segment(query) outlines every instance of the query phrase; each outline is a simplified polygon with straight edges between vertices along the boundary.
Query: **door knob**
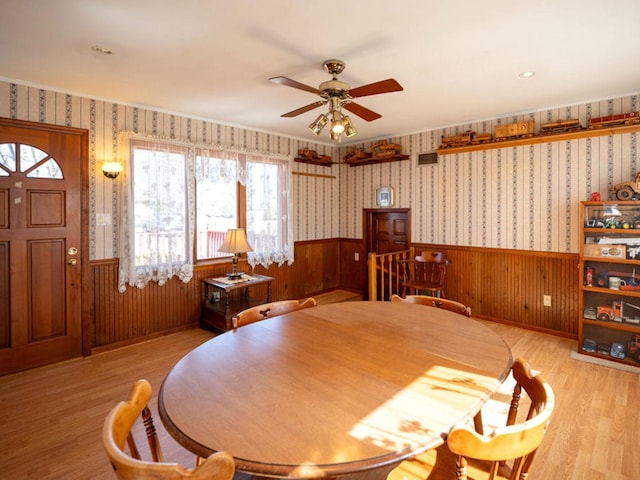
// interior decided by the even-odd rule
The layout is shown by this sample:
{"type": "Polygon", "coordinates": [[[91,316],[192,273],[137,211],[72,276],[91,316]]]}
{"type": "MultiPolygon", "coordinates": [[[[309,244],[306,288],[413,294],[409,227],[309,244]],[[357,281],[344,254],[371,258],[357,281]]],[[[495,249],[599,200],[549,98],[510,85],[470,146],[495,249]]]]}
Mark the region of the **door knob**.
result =
{"type": "Polygon", "coordinates": [[[69,265],[73,266],[77,265],[77,259],[73,258],[75,259],[69,259],[68,262],[69,265]]]}

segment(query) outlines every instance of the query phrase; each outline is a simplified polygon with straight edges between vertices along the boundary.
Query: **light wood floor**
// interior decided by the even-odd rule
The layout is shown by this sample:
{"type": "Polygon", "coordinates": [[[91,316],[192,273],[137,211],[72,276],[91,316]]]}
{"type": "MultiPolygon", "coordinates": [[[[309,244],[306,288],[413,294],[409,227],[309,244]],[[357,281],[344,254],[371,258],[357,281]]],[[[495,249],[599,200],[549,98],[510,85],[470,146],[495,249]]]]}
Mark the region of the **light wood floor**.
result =
{"type": "MultiPolygon", "coordinates": [[[[127,397],[131,385],[139,378],[147,378],[157,390],[165,375],[182,355],[213,336],[210,332],[193,329],[124,348],[0,378],[0,479],[115,479],[100,443],[103,418],[116,402],[127,397]]],[[[584,480],[616,480],[640,478],[640,422],[638,416],[640,405],[640,378],[638,374],[581,362],[570,358],[570,351],[576,347],[573,341],[510,327],[489,323],[511,346],[514,356],[527,358],[534,369],[541,371],[554,388],[557,397],[556,410],[549,430],[529,478],[535,480],[579,479],[584,480]]],[[[192,467],[194,458],[169,438],[156,415],[156,422],[167,458],[192,467]]],[[[156,413],[155,398],[151,408],[156,413]]]]}

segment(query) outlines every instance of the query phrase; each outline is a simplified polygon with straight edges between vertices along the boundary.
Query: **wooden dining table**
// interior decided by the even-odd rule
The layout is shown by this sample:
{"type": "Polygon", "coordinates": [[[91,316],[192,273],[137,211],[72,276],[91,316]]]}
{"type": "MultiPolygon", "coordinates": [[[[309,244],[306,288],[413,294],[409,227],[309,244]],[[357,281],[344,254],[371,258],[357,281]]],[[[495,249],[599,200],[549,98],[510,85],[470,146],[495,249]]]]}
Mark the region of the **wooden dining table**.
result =
{"type": "Polygon", "coordinates": [[[403,460],[428,449],[441,445],[454,423],[470,420],[509,374],[512,358],[510,349],[500,336],[484,323],[448,311],[421,305],[385,302],[345,302],[308,308],[247,325],[214,337],[185,355],[171,370],[162,383],[158,398],[159,414],[169,433],[184,447],[203,458],[217,451],[226,451],[234,456],[237,470],[260,477],[279,478],[299,478],[384,479],[387,472],[403,460]]]}

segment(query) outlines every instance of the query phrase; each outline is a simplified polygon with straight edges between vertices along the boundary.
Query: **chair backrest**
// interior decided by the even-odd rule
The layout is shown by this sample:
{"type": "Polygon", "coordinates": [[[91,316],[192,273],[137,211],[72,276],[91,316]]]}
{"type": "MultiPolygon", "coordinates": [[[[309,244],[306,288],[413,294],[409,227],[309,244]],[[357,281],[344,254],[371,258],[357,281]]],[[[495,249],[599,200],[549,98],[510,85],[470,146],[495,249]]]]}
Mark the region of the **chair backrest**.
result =
{"type": "Polygon", "coordinates": [[[459,302],[447,299],[424,295],[408,295],[404,298],[403,298],[395,294],[389,299],[393,302],[401,302],[418,304],[433,307],[440,308],[469,317],[471,317],[471,309],[463,304],[459,302]]]}
{"type": "Polygon", "coordinates": [[[104,447],[117,477],[122,480],[179,480],[183,479],[202,480],[230,480],[234,477],[235,464],[232,456],[225,452],[217,452],[206,458],[195,469],[188,469],[176,463],[165,463],[161,451],[153,423],[153,419],[147,405],[151,398],[151,385],[144,379],[136,382],[132,389],[128,400],[120,402],[111,410],[104,422],[102,435],[104,447]],[[139,451],[131,433],[134,423],[142,416],[154,461],[141,460],[139,451]],[[130,454],[125,453],[125,443],[129,446],[130,454]]]}
{"type": "Polygon", "coordinates": [[[317,305],[316,300],[312,297],[302,300],[285,300],[268,303],[249,308],[238,313],[232,317],[232,322],[233,328],[235,328],[269,318],[305,308],[313,307],[317,305]]]}
{"type": "Polygon", "coordinates": [[[420,255],[415,257],[415,259],[424,262],[429,261],[433,261],[437,263],[441,263],[448,264],[448,261],[444,252],[438,251],[422,251],[420,255]]]}
{"type": "Polygon", "coordinates": [[[488,436],[479,434],[467,424],[461,424],[454,426],[448,435],[447,442],[450,451],[457,455],[456,466],[458,480],[466,479],[467,458],[492,462],[488,478],[493,480],[501,462],[513,460],[510,479],[515,480],[526,478],[537,450],[544,438],[555,403],[553,389],[538,375],[534,377],[527,362],[521,358],[514,362],[512,372],[516,382],[507,421],[507,426],[498,428],[488,436]],[[523,389],[531,400],[531,404],[524,421],[516,424],[516,420],[521,393],[523,389]]]}

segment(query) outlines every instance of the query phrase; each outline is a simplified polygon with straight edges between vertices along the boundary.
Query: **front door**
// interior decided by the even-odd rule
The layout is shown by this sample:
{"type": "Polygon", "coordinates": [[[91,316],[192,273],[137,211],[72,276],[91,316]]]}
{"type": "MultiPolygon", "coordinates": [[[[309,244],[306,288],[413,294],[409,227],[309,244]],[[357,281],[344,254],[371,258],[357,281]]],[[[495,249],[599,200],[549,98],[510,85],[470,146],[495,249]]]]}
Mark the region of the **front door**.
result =
{"type": "Polygon", "coordinates": [[[0,375],[79,356],[82,352],[81,283],[81,211],[82,177],[87,161],[87,131],[5,119],[0,120],[0,375]]]}

